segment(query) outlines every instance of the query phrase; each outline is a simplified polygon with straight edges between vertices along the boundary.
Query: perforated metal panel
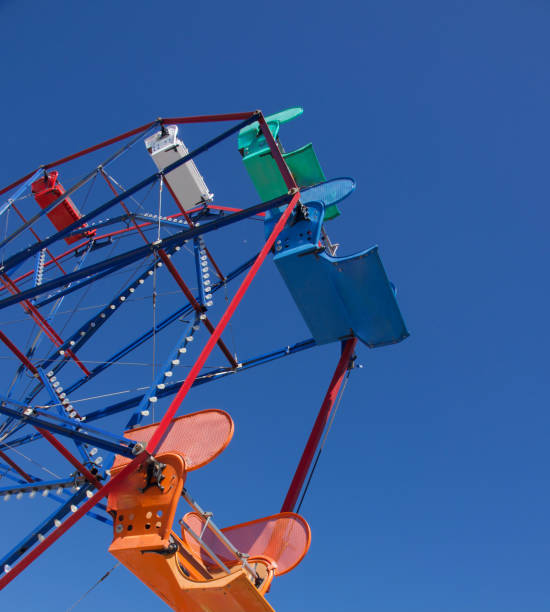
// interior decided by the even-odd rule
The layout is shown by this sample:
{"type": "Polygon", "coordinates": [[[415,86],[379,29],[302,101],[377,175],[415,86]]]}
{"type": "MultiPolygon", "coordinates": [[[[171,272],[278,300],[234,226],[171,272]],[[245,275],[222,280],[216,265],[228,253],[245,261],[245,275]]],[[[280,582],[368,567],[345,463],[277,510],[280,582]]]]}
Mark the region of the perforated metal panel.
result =
{"type": "MultiPolygon", "coordinates": [[[[192,471],[208,463],[223,451],[233,436],[234,424],[229,414],[223,411],[213,409],[194,413],[174,419],[155,454],[167,452],[175,452],[184,456],[186,471],[192,471]]],[[[147,443],[151,438],[158,425],[158,423],[126,431],[125,437],[135,441],[147,443]]],[[[130,459],[117,455],[114,463],[113,468],[126,464],[130,459]]]]}
{"type": "MultiPolygon", "coordinates": [[[[309,547],[311,537],[309,525],[301,516],[293,513],[281,513],[272,516],[222,529],[223,533],[240,552],[247,554],[251,557],[258,556],[267,556],[278,564],[274,575],[281,575],[291,570],[299,563],[306,553],[309,547]]],[[[235,558],[230,552],[211,531],[207,529],[203,536],[205,542],[223,561],[229,564],[235,562],[235,558]]],[[[208,565],[213,563],[208,554],[202,551],[199,544],[183,529],[182,534],[184,541],[188,544],[194,555],[208,565]]],[[[201,516],[193,512],[186,515],[183,520],[192,528],[195,533],[201,533],[204,522],[201,516]]]]}

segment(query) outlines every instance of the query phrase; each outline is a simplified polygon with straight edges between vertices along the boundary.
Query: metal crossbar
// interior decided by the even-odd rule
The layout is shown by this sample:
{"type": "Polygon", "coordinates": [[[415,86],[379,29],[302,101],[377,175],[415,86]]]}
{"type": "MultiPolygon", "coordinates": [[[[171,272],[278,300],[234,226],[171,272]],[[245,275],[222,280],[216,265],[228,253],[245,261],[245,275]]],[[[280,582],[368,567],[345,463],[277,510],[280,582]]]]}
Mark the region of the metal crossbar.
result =
{"type": "Polygon", "coordinates": [[[253,579],[257,579],[259,574],[251,567],[247,560],[248,555],[239,551],[216,525],[212,519],[212,513],[204,511],[199,505],[191,496],[184,487],[182,495],[192,508],[205,519],[205,524],[200,536],[195,533],[181,518],[180,523],[200,545],[212,558],[217,563],[228,573],[230,573],[226,566],[206,543],[202,537],[207,527],[217,538],[242,565],[245,570],[251,575],[253,579]]]}

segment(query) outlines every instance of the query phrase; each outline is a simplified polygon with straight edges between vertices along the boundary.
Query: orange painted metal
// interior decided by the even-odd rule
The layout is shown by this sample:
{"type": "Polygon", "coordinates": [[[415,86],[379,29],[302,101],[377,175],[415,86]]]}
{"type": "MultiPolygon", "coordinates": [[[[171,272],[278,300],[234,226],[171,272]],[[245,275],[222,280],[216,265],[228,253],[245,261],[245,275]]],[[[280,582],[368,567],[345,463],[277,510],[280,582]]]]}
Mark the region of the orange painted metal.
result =
{"type": "MultiPolygon", "coordinates": [[[[221,529],[224,534],[240,552],[247,554],[252,558],[262,557],[270,560],[273,565],[275,577],[284,574],[295,568],[304,557],[309,548],[311,540],[311,532],[308,524],[300,515],[290,512],[285,512],[221,529]]],[[[235,562],[233,557],[211,531],[206,530],[203,537],[207,544],[224,563],[230,564],[235,562]]],[[[201,558],[207,567],[211,566],[211,561],[206,551],[201,551],[200,545],[182,528],[182,539],[193,553],[195,557],[201,558]]],[[[184,516],[183,521],[192,528],[195,533],[202,533],[205,520],[195,512],[190,512],[184,516]]]]}
{"type": "MultiPolygon", "coordinates": [[[[224,450],[233,435],[233,421],[227,413],[219,410],[207,410],[180,417],[172,422],[160,443],[158,453],[144,461],[124,479],[118,478],[119,474],[128,469],[128,459],[118,456],[111,471],[114,482],[109,493],[107,509],[113,517],[114,534],[109,551],[169,606],[174,610],[184,612],[275,612],[264,596],[275,576],[289,571],[299,563],[307,551],[311,537],[309,527],[303,518],[293,513],[284,513],[227,528],[223,532],[241,554],[249,555],[246,569],[240,558],[226,548],[208,528],[203,530],[205,518],[194,511],[183,518],[221,560],[221,564],[205,555],[205,549],[185,531],[181,538],[171,531],[187,473],[208,463],[224,450]]],[[[158,426],[154,424],[127,431],[125,436],[146,444],[158,426]]]]}
{"type": "MultiPolygon", "coordinates": [[[[146,488],[148,477],[147,461],[109,493],[108,510],[113,516],[114,534],[109,551],[174,610],[182,612],[192,610],[198,612],[274,612],[259,590],[253,583],[241,565],[234,565],[228,574],[223,571],[206,569],[200,560],[195,558],[186,546],[171,530],[172,525],[186,475],[184,459],[176,453],[163,453],[155,457],[163,466],[161,489],[156,485],[146,488]]],[[[266,591],[273,576],[273,569],[268,560],[259,558],[251,562],[263,565],[263,570],[258,573],[264,577],[262,590],[266,591]]],[[[112,470],[114,477],[123,469],[122,465],[112,470]]]]}
{"type": "MultiPolygon", "coordinates": [[[[227,447],[234,433],[234,424],[229,414],[225,411],[214,409],[209,409],[185,415],[177,418],[172,421],[156,453],[176,452],[184,458],[187,471],[192,471],[207,464],[220,454],[227,447]]],[[[159,423],[155,423],[150,425],[139,427],[125,432],[124,436],[129,439],[147,444],[156,430],[159,423]]],[[[113,469],[130,462],[129,458],[117,455],[113,465],[113,469]]]]}

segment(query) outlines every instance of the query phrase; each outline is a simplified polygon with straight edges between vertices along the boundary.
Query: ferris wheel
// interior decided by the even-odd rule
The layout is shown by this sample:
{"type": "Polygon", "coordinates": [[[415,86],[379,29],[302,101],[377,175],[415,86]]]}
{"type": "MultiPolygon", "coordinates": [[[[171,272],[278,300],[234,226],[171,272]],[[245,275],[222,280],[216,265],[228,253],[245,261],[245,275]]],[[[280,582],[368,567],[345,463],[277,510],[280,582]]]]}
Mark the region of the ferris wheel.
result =
{"type": "Polygon", "coordinates": [[[272,611],[265,596],[275,577],[292,570],[306,554],[310,540],[310,526],[296,511],[343,382],[353,365],[358,341],[372,348],[398,343],[409,336],[396,299],[396,291],[385,272],[377,247],[342,257],[329,236],[330,222],[341,214],[339,204],[356,189],[353,178],[327,179],[311,143],[286,153],[280,138],[280,127],[300,116],[303,110],[295,107],[265,118],[260,111],[217,115],[159,119],[36,169],[0,191],[0,333],[7,383],[0,391],[0,497],[7,502],[47,496],[56,505],[9,550],[0,552],[0,589],[4,588],[84,515],[111,526],[113,538],[109,551],[173,609],[272,611]],[[279,513],[220,529],[185,485],[187,474],[220,457],[234,435],[234,416],[218,409],[190,410],[185,400],[189,391],[329,343],[341,344],[339,360],[279,513]],[[266,258],[272,261],[309,331],[308,337],[250,354],[236,350],[230,321],[266,258]],[[205,179],[209,153],[215,155],[214,164],[227,164],[226,177],[243,166],[260,201],[252,205],[218,204],[205,179]],[[265,237],[258,252],[248,252],[242,243],[227,249],[227,236],[244,236],[252,224],[257,236],[260,223],[265,237]],[[206,141],[189,151],[182,139],[190,128],[210,134],[206,141]],[[43,463],[46,444],[63,457],[63,471],[43,463]],[[179,519],[181,534],[173,530],[179,502],[183,497],[190,511],[179,519]],[[136,365],[147,362],[149,374],[136,376],[136,365]],[[231,126],[212,137],[218,123],[231,126]],[[222,363],[209,361],[214,353],[222,363]]]}

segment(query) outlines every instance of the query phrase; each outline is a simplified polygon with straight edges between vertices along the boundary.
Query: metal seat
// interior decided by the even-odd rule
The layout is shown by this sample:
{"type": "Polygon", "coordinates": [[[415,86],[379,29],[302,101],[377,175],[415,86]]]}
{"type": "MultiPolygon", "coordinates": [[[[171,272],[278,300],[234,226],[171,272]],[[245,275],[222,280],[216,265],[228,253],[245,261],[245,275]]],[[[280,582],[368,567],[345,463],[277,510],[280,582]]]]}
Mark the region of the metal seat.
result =
{"type": "MultiPolygon", "coordinates": [[[[300,210],[295,211],[276,242],[274,261],[316,342],[322,344],[338,341],[354,336],[372,348],[399,342],[409,336],[397,303],[394,286],[388,280],[376,246],[346,257],[337,257],[329,254],[321,244],[321,231],[325,210],[323,202],[307,202],[307,219],[300,210]]],[[[281,213],[278,208],[265,214],[266,231],[275,224],[281,213]]]]}
{"type": "MultiPolygon", "coordinates": [[[[109,551],[174,610],[206,612],[275,612],[264,597],[274,576],[289,571],[303,558],[309,545],[310,535],[308,524],[298,515],[286,513],[235,526],[221,531],[183,488],[187,472],[205,465],[226,447],[233,433],[233,422],[226,412],[215,410],[207,410],[175,419],[154,458],[150,458],[109,493],[108,510],[113,517],[114,532],[109,551]],[[187,531],[181,539],[171,530],[181,495],[191,504],[194,511],[186,516],[198,532],[197,539],[190,538],[187,531]],[[203,561],[203,550],[210,550],[211,556],[208,564],[203,561]],[[240,545],[246,549],[243,555],[239,549],[240,545]],[[217,553],[210,548],[209,543],[216,548],[217,553]]],[[[150,439],[157,424],[126,431],[127,437],[144,442],[150,439]]],[[[118,457],[111,472],[114,477],[128,464],[128,458],[118,457]]]]}

